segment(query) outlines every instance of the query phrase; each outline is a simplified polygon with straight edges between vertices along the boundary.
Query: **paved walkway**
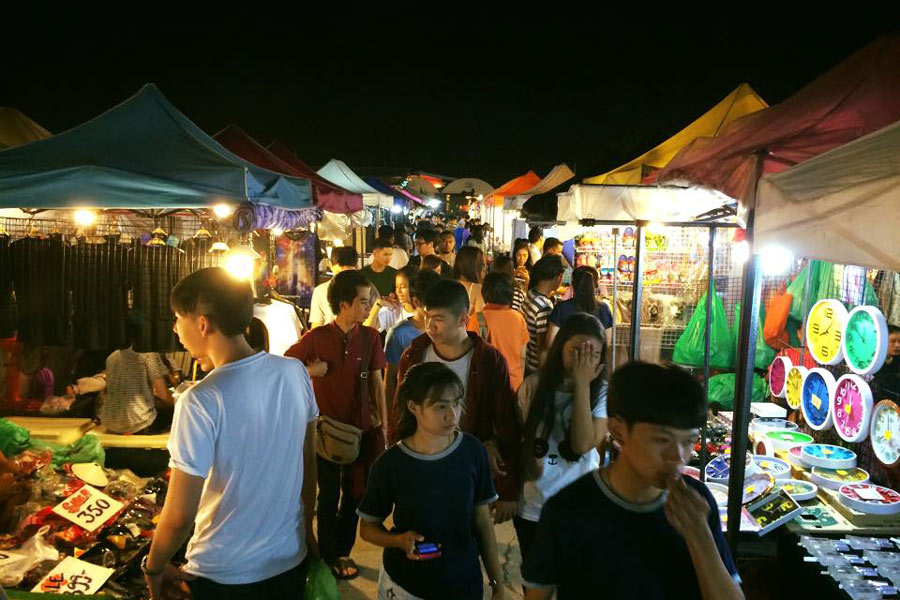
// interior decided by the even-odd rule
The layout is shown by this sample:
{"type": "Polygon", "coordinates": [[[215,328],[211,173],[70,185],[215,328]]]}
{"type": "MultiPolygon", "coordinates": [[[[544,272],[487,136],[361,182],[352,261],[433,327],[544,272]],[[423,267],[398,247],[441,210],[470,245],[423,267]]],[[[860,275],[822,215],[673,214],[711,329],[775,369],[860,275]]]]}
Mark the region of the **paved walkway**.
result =
{"type": "MultiPolygon", "coordinates": [[[[340,600],[370,600],[376,598],[378,576],[382,560],[382,549],[358,539],[351,556],[359,564],[360,576],[354,580],[339,582],[340,600]]],[[[522,594],[520,568],[521,557],[513,526],[511,521],[495,527],[500,558],[504,571],[504,577],[507,588],[506,599],[511,600],[522,600],[522,594]]],[[[485,584],[485,599],[490,600],[490,588],[485,584]]]]}

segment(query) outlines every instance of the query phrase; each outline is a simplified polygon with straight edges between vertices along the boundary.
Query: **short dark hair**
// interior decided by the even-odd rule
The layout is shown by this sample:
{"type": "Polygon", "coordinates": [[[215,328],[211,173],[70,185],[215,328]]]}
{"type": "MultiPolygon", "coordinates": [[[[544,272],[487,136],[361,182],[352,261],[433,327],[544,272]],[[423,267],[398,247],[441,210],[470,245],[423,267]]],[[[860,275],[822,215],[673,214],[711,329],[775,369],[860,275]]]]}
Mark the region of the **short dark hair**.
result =
{"type": "Polygon", "coordinates": [[[480,283],[483,269],[486,265],[484,255],[481,249],[473,246],[466,246],[458,250],[454,263],[453,272],[453,278],[459,280],[461,278],[473,283],[480,283]]]}
{"type": "Polygon", "coordinates": [[[408,404],[411,401],[421,406],[439,401],[447,390],[453,390],[461,397],[465,394],[465,389],[458,376],[448,367],[444,363],[429,362],[414,365],[407,371],[397,391],[397,410],[400,414],[397,435],[401,440],[414,434],[417,428],[417,422],[415,417],[409,409],[408,404]]]}
{"type": "Polygon", "coordinates": [[[508,254],[501,254],[496,257],[492,265],[491,271],[494,272],[507,273],[514,276],[515,266],[512,257],[508,254]]]}
{"type": "Polygon", "coordinates": [[[451,311],[457,316],[461,316],[469,313],[469,299],[467,290],[461,283],[451,280],[442,280],[436,283],[426,295],[424,301],[426,309],[446,309],[451,311]]]}
{"type": "Polygon", "coordinates": [[[889,324],[888,327],[888,335],[895,334],[900,334],[900,327],[893,325],[889,324]]]}
{"type": "Polygon", "coordinates": [[[546,255],[536,262],[532,268],[530,274],[529,287],[533,288],[539,283],[557,278],[565,271],[561,257],[557,255],[546,255]]]}
{"type": "Polygon", "coordinates": [[[482,295],[485,303],[496,304],[511,306],[513,301],[514,289],[515,284],[513,277],[506,273],[494,271],[486,276],[482,284],[482,295]]]}
{"type": "Polygon", "coordinates": [[[641,422],[681,429],[691,429],[701,427],[705,424],[707,416],[707,405],[702,386],[687,372],[675,365],[665,366],[638,361],[625,364],[614,371],[610,381],[608,393],[608,417],[618,417],[629,426],[641,422]]]}
{"type": "Polygon", "coordinates": [[[537,226],[533,226],[530,230],[528,236],[528,242],[532,244],[536,244],[543,236],[543,229],[537,226]]]}
{"type": "Polygon", "coordinates": [[[426,270],[417,273],[410,283],[410,296],[417,299],[424,304],[425,299],[430,291],[438,282],[442,281],[442,277],[434,271],[426,270]]]}
{"type": "Polygon", "coordinates": [[[421,258],[421,270],[429,270],[433,272],[440,271],[440,275],[445,275],[442,270],[444,260],[435,254],[432,254],[421,258]]]}
{"type": "Polygon", "coordinates": [[[332,249],[331,258],[332,263],[342,267],[354,267],[358,266],[359,255],[355,248],[347,246],[341,246],[332,249]]]}
{"type": "Polygon", "coordinates": [[[170,305],[172,310],[182,315],[204,315],[225,337],[232,337],[243,334],[249,325],[253,314],[254,297],[250,283],[233,278],[221,267],[202,268],[186,276],[177,283],[170,294],[170,305]]]}
{"type": "Polygon", "coordinates": [[[373,251],[375,250],[379,250],[388,248],[393,249],[393,245],[390,239],[384,237],[380,237],[375,240],[372,247],[373,251]]]}
{"type": "Polygon", "coordinates": [[[440,233],[440,237],[453,237],[455,241],[455,235],[453,231],[449,230],[446,230],[440,233]]]}
{"type": "Polygon", "coordinates": [[[394,228],[390,225],[383,225],[378,228],[378,237],[381,238],[388,238],[388,239],[392,238],[394,234],[394,228]]]}
{"type": "Polygon", "coordinates": [[[557,247],[561,247],[563,244],[559,239],[554,237],[550,237],[545,240],[543,246],[543,253],[546,254],[557,247]]]}
{"type": "Polygon", "coordinates": [[[327,297],[329,306],[335,316],[340,312],[341,303],[352,304],[357,296],[359,288],[369,288],[369,283],[365,276],[360,272],[356,270],[347,270],[335,275],[327,289],[327,297]]]}
{"type": "Polygon", "coordinates": [[[422,228],[417,231],[416,236],[417,241],[420,239],[424,241],[429,244],[434,244],[438,241],[438,236],[437,232],[432,229],[428,228],[422,228]]]}

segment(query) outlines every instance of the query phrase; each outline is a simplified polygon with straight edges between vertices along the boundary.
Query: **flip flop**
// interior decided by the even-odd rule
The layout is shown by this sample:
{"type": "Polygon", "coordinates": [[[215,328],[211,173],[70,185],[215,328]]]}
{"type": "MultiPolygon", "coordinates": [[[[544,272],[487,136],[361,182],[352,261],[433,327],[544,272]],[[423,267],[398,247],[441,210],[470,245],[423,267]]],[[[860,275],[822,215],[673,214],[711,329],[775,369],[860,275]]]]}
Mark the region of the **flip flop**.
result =
{"type": "Polygon", "coordinates": [[[339,557],[331,568],[332,573],[337,580],[351,580],[357,578],[359,575],[358,565],[349,557],[339,557]]]}

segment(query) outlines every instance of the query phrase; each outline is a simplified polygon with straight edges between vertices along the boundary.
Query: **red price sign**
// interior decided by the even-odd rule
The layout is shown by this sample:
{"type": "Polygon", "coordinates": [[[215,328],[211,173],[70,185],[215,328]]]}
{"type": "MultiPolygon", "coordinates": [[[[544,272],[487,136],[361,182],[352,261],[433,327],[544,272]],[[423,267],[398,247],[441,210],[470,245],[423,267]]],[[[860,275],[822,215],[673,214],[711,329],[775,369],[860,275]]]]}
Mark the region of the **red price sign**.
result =
{"type": "Polygon", "coordinates": [[[91,486],[85,485],[54,508],[53,512],[65,518],[90,532],[95,531],[115,515],[124,505],[120,502],[104,494],[91,486]]]}

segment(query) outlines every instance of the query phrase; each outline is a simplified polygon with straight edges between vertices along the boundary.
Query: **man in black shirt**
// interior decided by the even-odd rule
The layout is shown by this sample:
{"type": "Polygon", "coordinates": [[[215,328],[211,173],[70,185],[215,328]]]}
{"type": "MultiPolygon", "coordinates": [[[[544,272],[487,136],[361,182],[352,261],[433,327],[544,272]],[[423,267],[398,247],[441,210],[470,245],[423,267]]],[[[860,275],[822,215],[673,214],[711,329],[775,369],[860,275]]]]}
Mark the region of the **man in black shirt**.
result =
{"type": "Polygon", "coordinates": [[[587,474],[551,498],[544,506],[534,540],[521,570],[526,584],[526,600],[548,600],[556,586],[559,600],[613,598],[666,599],[672,598],[743,599],[737,570],[724,539],[716,505],[708,489],[701,483],[680,473],[680,468],[687,463],[706,417],[706,403],[702,387],[679,368],[634,362],[619,368],[612,377],[608,393],[609,429],[622,451],[610,466],[587,474]]]}
{"type": "Polygon", "coordinates": [[[900,327],[892,325],[888,325],[888,354],[884,364],[881,368],[875,375],[873,381],[875,384],[880,398],[887,398],[895,400],[900,399],[900,327]]]}
{"type": "MultiPolygon", "coordinates": [[[[436,255],[435,247],[439,238],[437,232],[432,229],[426,228],[422,228],[417,231],[415,245],[417,256],[410,257],[409,264],[421,268],[421,262],[423,257],[430,255],[436,255]]],[[[442,259],[441,271],[442,275],[453,271],[448,263],[442,259]]]]}

